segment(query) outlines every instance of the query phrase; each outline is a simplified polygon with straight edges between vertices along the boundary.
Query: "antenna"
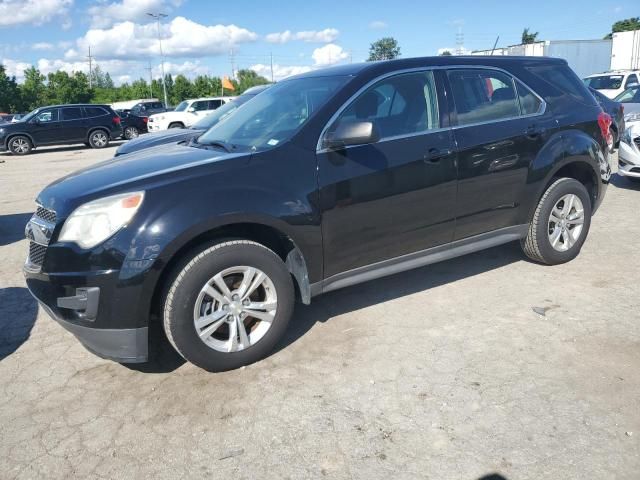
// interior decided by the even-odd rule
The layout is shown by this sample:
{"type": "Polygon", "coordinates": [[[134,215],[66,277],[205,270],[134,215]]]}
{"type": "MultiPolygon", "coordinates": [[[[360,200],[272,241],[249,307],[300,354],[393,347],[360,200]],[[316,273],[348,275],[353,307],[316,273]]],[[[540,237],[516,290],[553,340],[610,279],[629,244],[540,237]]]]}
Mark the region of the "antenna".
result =
{"type": "Polygon", "coordinates": [[[493,55],[496,48],[497,44],[499,40],[499,34],[496,39],[490,54],[491,56],[493,55]]]}
{"type": "Polygon", "coordinates": [[[274,78],[273,61],[273,55],[271,51],[270,56],[270,60],[271,78],[271,82],[274,83],[274,78]]]}

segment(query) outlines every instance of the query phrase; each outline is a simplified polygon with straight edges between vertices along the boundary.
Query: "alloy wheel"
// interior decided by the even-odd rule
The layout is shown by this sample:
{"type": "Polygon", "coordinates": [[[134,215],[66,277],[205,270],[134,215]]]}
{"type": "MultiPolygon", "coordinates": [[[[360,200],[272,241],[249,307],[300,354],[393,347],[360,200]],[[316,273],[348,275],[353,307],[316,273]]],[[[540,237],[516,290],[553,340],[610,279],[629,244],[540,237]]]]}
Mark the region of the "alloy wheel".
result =
{"type": "Polygon", "coordinates": [[[548,223],[548,236],[550,244],[556,251],[565,252],[574,246],[582,234],[584,221],[584,208],[582,202],[578,196],[573,194],[568,194],[561,197],[556,203],[552,209],[548,223]]]}
{"type": "Polygon", "coordinates": [[[127,127],[125,130],[125,137],[126,139],[130,139],[137,138],[139,135],[138,130],[134,127],[127,127]]]}
{"type": "Polygon", "coordinates": [[[93,134],[93,142],[95,146],[100,147],[104,147],[107,143],[107,135],[102,132],[98,132],[93,134]]]}
{"type": "Polygon", "coordinates": [[[17,153],[23,154],[28,152],[29,148],[29,144],[28,144],[27,140],[26,140],[22,138],[19,138],[12,141],[12,146],[13,150],[17,153]]]}
{"type": "Polygon", "coordinates": [[[262,339],[271,327],[277,310],[277,294],[272,280],[263,272],[257,268],[246,266],[237,266],[226,269],[212,277],[201,289],[195,303],[193,315],[194,327],[199,338],[209,347],[219,352],[236,352],[250,347],[262,339]]]}

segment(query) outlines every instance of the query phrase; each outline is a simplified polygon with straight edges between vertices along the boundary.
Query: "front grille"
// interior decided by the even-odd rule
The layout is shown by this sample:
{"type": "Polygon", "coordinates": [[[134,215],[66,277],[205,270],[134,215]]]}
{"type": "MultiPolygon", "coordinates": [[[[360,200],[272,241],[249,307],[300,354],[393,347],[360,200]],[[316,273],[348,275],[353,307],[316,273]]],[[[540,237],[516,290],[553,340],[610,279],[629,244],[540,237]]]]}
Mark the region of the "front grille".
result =
{"type": "Polygon", "coordinates": [[[29,263],[34,266],[38,266],[38,267],[42,266],[44,258],[47,248],[47,246],[41,245],[31,241],[29,245],[29,263]]]}
{"type": "Polygon", "coordinates": [[[50,223],[55,224],[56,222],[56,212],[52,210],[50,210],[38,205],[35,214],[35,216],[44,220],[50,223]]]}

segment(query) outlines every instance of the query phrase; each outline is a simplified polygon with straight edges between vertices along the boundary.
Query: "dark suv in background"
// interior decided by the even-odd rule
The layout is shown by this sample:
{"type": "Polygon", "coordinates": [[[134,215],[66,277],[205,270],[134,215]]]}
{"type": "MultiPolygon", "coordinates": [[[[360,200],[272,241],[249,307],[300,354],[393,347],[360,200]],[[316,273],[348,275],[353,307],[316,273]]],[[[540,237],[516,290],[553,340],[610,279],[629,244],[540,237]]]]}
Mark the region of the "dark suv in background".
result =
{"type": "Polygon", "coordinates": [[[7,150],[16,155],[24,155],[30,153],[32,149],[43,146],[83,143],[94,148],[105,148],[111,139],[116,139],[122,135],[121,118],[107,105],[75,104],[50,106],[38,108],[27,115],[19,122],[8,124],[3,124],[0,128],[0,150],[7,150]]]}
{"type": "Polygon", "coordinates": [[[94,353],[122,362],[147,361],[149,321],[160,321],[172,346],[189,361],[212,372],[252,363],[268,354],[285,333],[297,298],[305,304],[325,292],[517,240],[527,256],[538,263],[553,265],[573,260],[579,253],[588,235],[592,216],[602,201],[611,175],[607,146],[611,120],[564,60],[539,57],[442,56],[348,65],[314,71],[278,82],[191,142],[131,153],[70,175],[46,187],[37,198],[38,209],[26,228],[30,244],[25,270],[28,287],[48,312],[94,353]]]}

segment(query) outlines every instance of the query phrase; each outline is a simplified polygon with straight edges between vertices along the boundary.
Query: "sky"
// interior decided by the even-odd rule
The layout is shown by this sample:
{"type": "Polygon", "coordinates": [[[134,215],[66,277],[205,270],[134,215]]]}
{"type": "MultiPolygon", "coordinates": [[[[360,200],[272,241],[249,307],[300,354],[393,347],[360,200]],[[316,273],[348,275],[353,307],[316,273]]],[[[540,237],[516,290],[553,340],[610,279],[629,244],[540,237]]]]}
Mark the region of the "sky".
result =
{"type": "Polygon", "coordinates": [[[181,73],[191,78],[200,74],[231,75],[233,69],[250,68],[270,79],[272,57],[274,80],[313,69],[340,63],[365,61],[370,43],[382,37],[392,36],[399,42],[402,57],[436,55],[444,49],[455,50],[462,39],[464,51],[490,49],[499,35],[498,47],[519,43],[523,28],[528,27],[544,40],[599,39],[609,32],[614,21],[640,15],[640,9],[635,1],[579,0],[495,1],[459,0],[455,2],[404,0],[310,0],[306,1],[236,0],[219,1],[195,0],[0,0],[0,63],[21,82],[24,69],[33,64],[45,74],[59,69],[88,72],[89,46],[93,57],[93,64],[110,73],[116,84],[149,77],[149,67],[154,78],[159,78],[161,61],[158,42],[158,26],[147,12],[167,14],[160,25],[165,71],[174,75],[181,73]]]}

